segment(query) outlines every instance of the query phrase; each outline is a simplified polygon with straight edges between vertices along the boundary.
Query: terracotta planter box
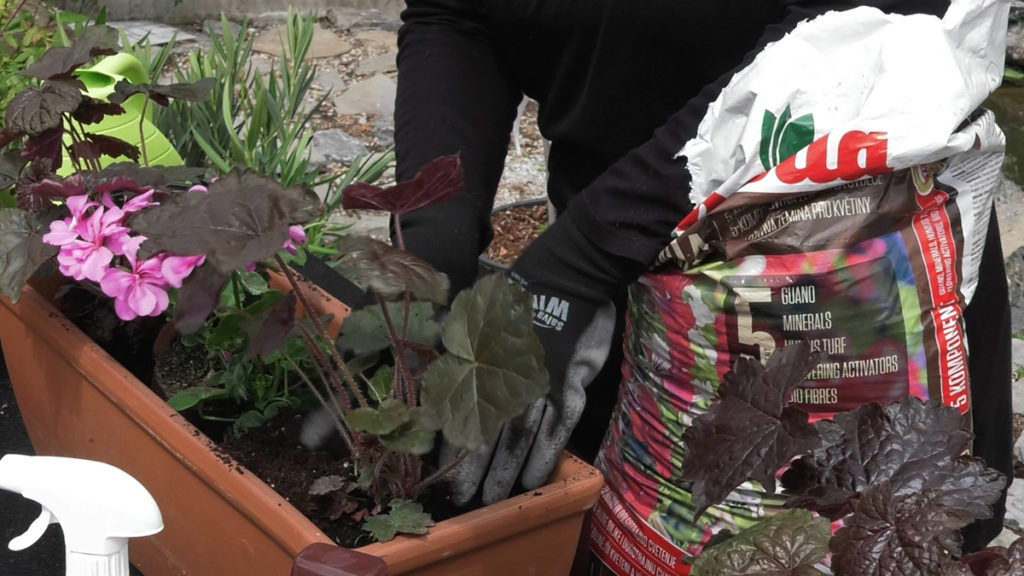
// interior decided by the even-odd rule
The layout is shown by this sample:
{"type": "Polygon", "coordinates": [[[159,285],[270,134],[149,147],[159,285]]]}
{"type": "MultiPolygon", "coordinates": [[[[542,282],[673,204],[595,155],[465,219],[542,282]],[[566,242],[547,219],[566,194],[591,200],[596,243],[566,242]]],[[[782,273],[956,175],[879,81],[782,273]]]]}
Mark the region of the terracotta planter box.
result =
{"type": "MultiPolygon", "coordinates": [[[[101,460],[126,470],[151,491],[161,508],[166,529],[155,536],[132,541],[130,559],[147,576],[290,575],[296,557],[310,545],[330,543],[318,528],[260,480],[218,450],[214,444],[91,341],[38,292],[28,286],[17,306],[0,296],[0,336],[17,402],[35,450],[39,453],[101,460]]],[[[553,476],[552,483],[536,491],[440,523],[425,537],[400,537],[389,543],[369,545],[358,550],[383,559],[390,574],[444,575],[511,574],[563,576],[569,572],[585,512],[594,505],[603,480],[598,472],[581,461],[566,455],[553,476]]],[[[339,571],[320,574],[346,574],[339,571]]]]}

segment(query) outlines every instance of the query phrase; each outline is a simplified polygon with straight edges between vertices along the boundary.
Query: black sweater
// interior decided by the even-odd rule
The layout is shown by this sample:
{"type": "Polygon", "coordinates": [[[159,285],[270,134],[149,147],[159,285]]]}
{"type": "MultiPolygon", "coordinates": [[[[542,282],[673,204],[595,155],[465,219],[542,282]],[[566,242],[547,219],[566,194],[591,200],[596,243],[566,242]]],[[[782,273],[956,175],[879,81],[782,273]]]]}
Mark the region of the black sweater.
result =
{"type": "MultiPolygon", "coordinates": [[[[768,43],[778,39],[801,21],[828,11],[866,5],[897,13],[945,14],[948,0],[407,0],[399,37],[399,80],[396,117],[397,178],[409,179],[425,164],[441,154],[462,153],[468,193],[453,201],[402,217],[406,247],[451,276],[453,292],[471,284],[477,273],[477,257],[490,240],[489,214],[502,169],[517,105],[523,93],[539,102],[539,128],[550,143],[548,195],[559,212],[559,223],[551,228],[573,229],[563,237],[587,240],[565,249],[586,252],[582,261],[601,262],[599,269],[567,270],[564,279],[571,290],[594,290],[594,297],[608,297],[603,287],[628,284],[647,268],[669,240],[672,229],[692,209],[685,158],[675,158],[725,84],[768,43]]],[[[1009,307],[997,226],[993,217],[975,304],[967,309],[977,453],[1006,474],[1010,469],[1009,307]]]]}

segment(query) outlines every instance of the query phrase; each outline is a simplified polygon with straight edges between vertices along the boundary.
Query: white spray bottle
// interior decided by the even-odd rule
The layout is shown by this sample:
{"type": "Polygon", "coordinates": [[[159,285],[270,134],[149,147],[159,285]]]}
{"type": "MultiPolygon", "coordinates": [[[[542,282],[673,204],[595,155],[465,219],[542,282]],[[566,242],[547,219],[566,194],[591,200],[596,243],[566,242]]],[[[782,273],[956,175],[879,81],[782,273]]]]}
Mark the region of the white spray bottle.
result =
{"type": "Polygon", "coordinates": [[[51,523],[60,523],[64,534],[66,557],[66,575],[71,576],[125,576],[129,574],[127,539],[152,535],[163,529],[163,521],[157,504],[149,493],[138,481],[118,468],[99,462],[70,458],[8,454],[0,459],[0,489],[12,491],[41,504],[42,512],[23,534],[9,541],[9,549],[16,551],[24,550],[36,542],[51,523]]]}

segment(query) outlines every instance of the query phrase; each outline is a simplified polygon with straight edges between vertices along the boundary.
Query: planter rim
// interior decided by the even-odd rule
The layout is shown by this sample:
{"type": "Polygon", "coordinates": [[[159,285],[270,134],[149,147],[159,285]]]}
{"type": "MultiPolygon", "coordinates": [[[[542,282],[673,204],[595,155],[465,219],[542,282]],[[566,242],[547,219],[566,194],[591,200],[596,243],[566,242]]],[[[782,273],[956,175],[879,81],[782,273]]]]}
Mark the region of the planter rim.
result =
{"type": "MultiPolygon", "coordinates": [[[[122,412],[134,419],[163,449],[188,466],[196,477],[222,495],[236,509],[295,557],[310,544],[320,542],[335,545],[313,523],[255,475],[221,451],[214,442],[175,411],[75,326],[52,302],[31,286],[26,286],[17,305],[0,296],[0,304],[41,334],[49,347],[72,361],[79,373],[85,375],[80,367],[89,358],[103,365],[103,381],[126,381],[137,385],[100,387],[90,383],[122,412]]],[[[439,522],[424,536],[400,536],[391,542],[370,544],[354,550],[384,558],[392,573],[399,573],[429,564],[434,559],[456,556],[471,549],[531,530],[543,524],[589,510],[596,501],[604,479],[597,470],[571,455],[564,454],[549,483],[531,492],[439,522]],[[464,538],[467,531],[474,533],[475,539],[464,538]]]]}

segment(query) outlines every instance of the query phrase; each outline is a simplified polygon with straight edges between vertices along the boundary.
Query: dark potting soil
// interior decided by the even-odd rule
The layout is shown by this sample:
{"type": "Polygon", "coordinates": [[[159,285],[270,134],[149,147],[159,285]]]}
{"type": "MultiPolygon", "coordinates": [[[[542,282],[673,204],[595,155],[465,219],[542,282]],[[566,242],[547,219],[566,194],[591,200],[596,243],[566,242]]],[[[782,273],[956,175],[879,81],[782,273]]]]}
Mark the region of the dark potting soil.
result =
{"type": "Polygon", "coordinates": [[[510,265],[532,241],[536,239],[548,224],[548,216],[546,202],[536,205],[516,206],[498,211],[491,216],[491,222],[494,233],[494,238],[485,253],[488,258],[504,265],[510,265]]]}
{"type": "MultiPolygon", "coordinates": [[[[330,538],[340,546],[353,548],[373,543],[371,536],[361,528],[361,518],[375,506],[369,499],[361,499],[354,503],[340,492],[318,496],[310,495],[310,488],[317,479],[332,475],[348,478],[352,475],[352,466],[341,450],[306,450],[299,440],[303,419],[303,414],[286,413],[261,426],[250,430],[240,437],[230,437],[219,443],[222,449],[258,477],[312,521],[330,538]]],[[[436,523],[466,511],[452,506],[443,485],[436,485],[419,500],[436,523]]]]}
{"type": "MultiPolygon", "coordinates": [[[[342,513],[335,495],[314,496],[308,493],[315,480],[333,474],[349,480],[352,468],[341,447],[312,451],[303,447],[299,440],[304,414],[291,411],[282,413],[272,420],[237,437],[232,435],[230,424],[217,420],[203,419],[196,410],[191,409],[182,413],[193,425],[218,444],[221,450],[258,477],[317,525],[323,533],[341,546],[352,548],[372,543],[369,533],[360,529],[362,510],[373,510],[373,501],[360,501],[358,509],[342,513]]],[[[160,331],[167,323],[161,318],[142,318],[127,322],[117,319],[111,300],[76,285],[71,286],[60,293],[57,302],[61,311],[87,335],[142,382],[154,389],[154,347],[160,331]]],[[[466,511],[451,504],[442,483],[427,491],[419,501],[437,523],[466,511]]],[[[225,409],[219,416],[237,415],[236,409],[226,406],[213,406],[212,410],[225,409]]],[[[166,399],[167,392],[158,386],[154,391],[166,399]]],[[[425,458],[424,466],[431,470],[429,459],[425,458]]],[[[241,468],[237,468],[239,473],[247,473],[241,468]]]]}

